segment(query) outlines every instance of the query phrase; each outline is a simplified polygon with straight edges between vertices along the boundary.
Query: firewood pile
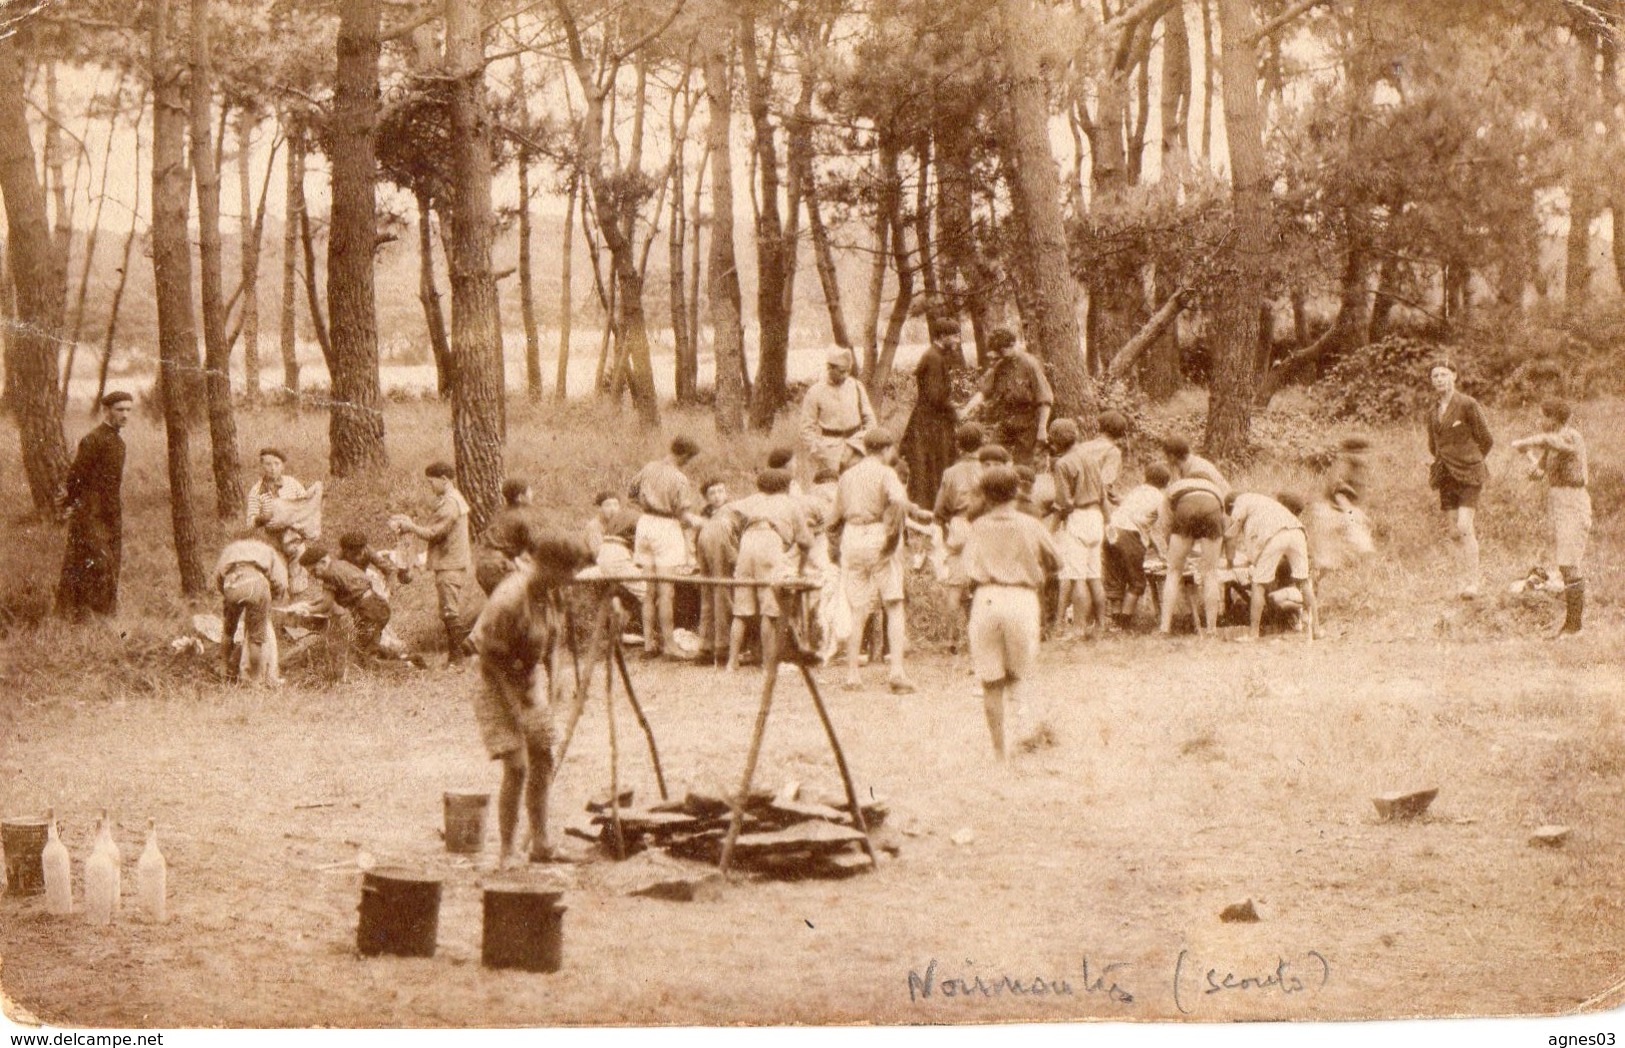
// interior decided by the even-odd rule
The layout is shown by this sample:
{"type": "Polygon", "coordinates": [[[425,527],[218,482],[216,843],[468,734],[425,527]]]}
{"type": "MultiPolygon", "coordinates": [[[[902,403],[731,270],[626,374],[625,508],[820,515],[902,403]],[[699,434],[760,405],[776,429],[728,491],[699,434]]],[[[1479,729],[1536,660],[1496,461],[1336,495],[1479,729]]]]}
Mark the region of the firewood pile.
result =
{"type": "MultiPolygon", "coordinates": [[[[863,845],[864,836],[845,807],[819,798],[803,797],[798,783],[790,783],[776,793],[755,790],[745,800],[743,820],[730,866],[777,879],[840,878],[873,867],[863,845]]],[[[730,802],[721,794],[690,790],[670,800],[636,806],[632,790],[619,796],[619,821],[627,857],[651,847],[675,858],[716,865],[720,859],[731,816],[730,802]]],[[[592,829],[566,828],[566,833],[594,843],[606,854],[616,855],[612,808],[607,794],[586,804],[592,829]]],[[[883,825],[890,809],[882,799],[859,807],[870,832],[883,825]]]]}

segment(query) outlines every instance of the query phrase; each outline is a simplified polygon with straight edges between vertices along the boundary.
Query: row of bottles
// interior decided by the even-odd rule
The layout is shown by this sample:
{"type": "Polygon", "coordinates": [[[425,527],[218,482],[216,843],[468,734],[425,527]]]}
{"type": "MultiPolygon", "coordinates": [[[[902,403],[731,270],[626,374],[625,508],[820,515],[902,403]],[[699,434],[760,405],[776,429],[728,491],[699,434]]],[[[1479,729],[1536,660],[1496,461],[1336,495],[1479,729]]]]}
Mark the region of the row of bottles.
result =
{"type": "MultiPolygon", "coordinates": [[[[121,854],[112,834],[107,812],[103,809],[91,855],[85,863],[85,910],[90,923],[108,925],[122,908],[121,854]]],[[[167,919],[167,864],[159,848],[155,820],[149,818],[147,842],[137,864],[137,893],[141,910],[149,920],[161,922],[167,919]]],[[[42,855],[48,912],[54,915],[66,915],[72,913],[72,875],[69,853],[59,836],[53,810],[49,815],[48,836],[42,855]]]]}

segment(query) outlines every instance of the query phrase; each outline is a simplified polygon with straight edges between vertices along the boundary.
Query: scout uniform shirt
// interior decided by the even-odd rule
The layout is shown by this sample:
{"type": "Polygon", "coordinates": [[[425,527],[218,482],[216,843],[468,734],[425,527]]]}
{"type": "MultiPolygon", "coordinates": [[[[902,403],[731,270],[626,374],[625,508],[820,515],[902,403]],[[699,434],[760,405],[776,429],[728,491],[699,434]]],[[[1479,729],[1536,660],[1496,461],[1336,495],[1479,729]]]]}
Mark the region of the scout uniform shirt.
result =
{"type": "Polygon", "coordinates": [[[647,463],[632,480],[629,494],[646,512],[656,516],[680,520],[689,512],[694,501],[691,486],[685,474],[668,460],[662,459],[647,463]]]}
{"type": "Polygon", "coordinates": [[[1002,585],[1041,590],[1048,575],[1059,568],[1060,557],[1052,536],[1039,520],[1022,512],[1013,503],[1005,503],[980,516],[971,524],[971,533],[963,556],[963,572],[973,585],[1002,585]]]}
{"type": "Polygon", "coordinates": [[[802,403],[802,432],[808,447],[818,447],[821,438],[851,439],[875,426],[875,416],[866,390],[860,381],[849,375],[840,386],[831,385],[826,377],[808,388],[802,403]]]}
{"type": "Polygon", "coordinates": [[[456,488],[450,485],[439,499],[429,526],[432,536],[428,539],[426,565],[429,570],[437,572],[467,570],[471,564],[468,516],[469,508],[464,498],[456,488]]]}

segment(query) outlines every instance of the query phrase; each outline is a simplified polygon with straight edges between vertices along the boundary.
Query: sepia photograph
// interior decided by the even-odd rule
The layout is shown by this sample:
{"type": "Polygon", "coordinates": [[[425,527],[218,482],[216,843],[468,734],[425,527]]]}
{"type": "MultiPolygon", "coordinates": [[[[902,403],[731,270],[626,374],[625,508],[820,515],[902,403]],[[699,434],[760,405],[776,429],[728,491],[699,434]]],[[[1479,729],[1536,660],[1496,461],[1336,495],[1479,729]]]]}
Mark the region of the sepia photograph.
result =
{"type": "Polygon", "coordinates": [[[1470,1041],[1612,1047],[1625,995],[1625,244],[1625,0],[0,0],[0,1008],[10,1031],[218,1031],[524,1031],[723,1027],[873,1027],[919,1038],[927,1027],[1057,1023],[1040,1040],[1071,1044],[1116,1025],[1247,1038],[1239,1022],[1343,1023],[1342,1038],[1394,1040],[1383,1021],[1477,1018],[1470,1041]]]}

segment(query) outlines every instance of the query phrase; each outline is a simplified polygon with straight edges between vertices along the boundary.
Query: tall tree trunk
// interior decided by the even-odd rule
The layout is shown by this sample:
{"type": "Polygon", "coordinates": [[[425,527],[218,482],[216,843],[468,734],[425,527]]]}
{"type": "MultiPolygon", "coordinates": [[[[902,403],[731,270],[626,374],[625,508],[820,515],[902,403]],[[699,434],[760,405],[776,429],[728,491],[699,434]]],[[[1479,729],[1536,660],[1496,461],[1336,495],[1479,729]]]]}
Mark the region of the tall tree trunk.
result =
{"type": "Polygon", "coordinates": [[[914,274],[918,265],[911,260],[907,239],[907,229],[898,197],[894,195],[892,199],[896,206],[890,215],[891,231],[892,266],[897,276],[898,285],[879,350],[876,366],[866,380],[872,400],[877,404],[883,401],[886,387],[892,371],[903,328],[912,305],[914,290],[914,274]]]}
{"type": "MultiPolygon", "coordinates": [[[[533,401],[541,399],[544,391],[540,356],[540,338],[535,309],[532,264],[532,227],[530,169],[532,158],[528,147],[521,144],[516,151],[515,160],[518,178],[518,272],[521,312],[526,344],[526,363],[527,395],[533,401]]],[[[528,133],[530,122],[522,56],[514,56],[513,95],[518,108],[521,125],[528,133]]]]}
{"type": "Polygon", "coordinates": [[[237,172],[240,211],[239,228],[241,264],[242,300],[239,328],[242,337],[245,379],[244,388],[249,404],[257,403],[261,397],[261,368],[258,339],[259,318],[258,299],[258,278],[263,220],[252,213],[251,168],[251,141],[253,132],[259,121],[250,107],[245,105],[237,110],[236,134],[238,139],[237,172]]]}
{"type": "Polygon", "coordinates": [[[679,140],[674,146],[667,232],[669,305],[673,343],[675,401],[681,405],[694,403],[696,393],[697,355],[689,336],[688,303],[685,286],[686,198],[685,174],[686,160],[683,141],[679,140]]]}
{"type": "Polygon", "coordinates": [[[734,246],[734,210],[731,147],[731,110],[728,78],[729,52],[725,36],[718,32],[708,44],[704,60],[705,88],[709,114],[708,139],[710,153],[712,225],[708,263],[708,298],[713,337],[715,388],[714,411],[718,433],[733,434],[743,429],[745,421],[744,359],[741,292],[734,246]]]}
{"type": "Polygon", "coordinates": [[[302,179],[295,186],[298,197],[297,211],[299,226],[299,234],[303,258],[303,280],[311,323],[330,376],[335,368],[333,348],[318,282],[316,257],[313,234],[308,205],[302,179]]]}
{"type": "Polygon", "coordinates": [[[445,0],[445,73],[450,79],[451,149],[454,196],[451,211],[451,234],[447,241],[452,301],[451,341],[458,358],[458,379],[453,400],[453,436],[459,487],[471,505],[472,530],[481,532],[499,507],[503,477],[502,342],[496,286],[490,258],[493,220],[491,200],[491,126],[485,102],[483,16],[479,5],[455,0],[445,0]]]}
{"type": "Polygon", "coordinates": [[[289,148],[286,164],[282,254],[282,281],[279,317],[279,346],[283,369],[283,387],[296,397],[300,390],[300,366],[297,356],[297,293],[298,209],[303,200],[297,188],[303,176],[303,141],[298,135],[291,133],[287,135],[289,148]]]}
{"type": "Polygon", "coordinates": [[[131,264],[133,249],[139,227],[141,184],[140,162],[141,156],[141,127],[140,120],[142,113],[138,111],[136,118],[134,149],[131,170],[134,175],[132,195],[130,227],[124,241],[118,273],[118,278],[109,307],[107,323],[98,373],[97,390],[88,407],[91,416],[98,414],[100,398],[105,394],[110,365],[114,350],[116,329],[131,264]]]}
{"type": "Polygon", "coordinates": [[[1094,408],[1094,396],[1086,374],[1076,315],[1076,286],[1070,270],[1055,161],[1049,147],[1047,91],[1037,64],[1040,32],[1023,0],[999,0],[1002,25],[1001,48],[1009,83],[1009,99],[1013,120],[1006,130],[1017,166],[1012,206],[1020,211],[1030,236],[1036,271],[1034,291],[1036,330],[1029,333],[1040,358],[1048,363],[1058,416],[1081,414],[1094,408]]]}
{"type": "Polygon", "coordinates": [[[946,264],[940,278],[945,288],[949,307],[955,314],[964,311],[970,314],[979,359],[983,336],[992,326],[988,298],[988,284],[979,266],[973,219],[970,127],[954,113],[943,114],[935,131],[937,180],[938,247],[946,264]]]}
{"type": "MultiPolygon", "coordinates": [[[[915,267],[920,274],[923,289],[933,308],[940,308],[939,285],[932,244],[931,221],[932,215],[930,190],[932,159],[931,135],[927,129],[916,138],[915,151],[918,162],[918,173],[914,213],[914,228],[918,257],[915,267]]],[[[958,362],[949,361],[948,366],[953,369],[958,362]]]]}
{"type": "Polygon", "coordinates": [[[46,99],[43,146],[47,181],[53,204],[53,219],[52,232],[55,248],[62,260],[62,294],[66,295],[67,267],[70,258],[73,229],[72,222],[72,211],[65,172],[64,150],[62,140],[63,115],[60,106],[56,60],[48,60],[43,63],[46,99]]]}
{"type": "Polygon", "coordinates": [[[199,249],[205,353],[205,384],[217,518],[230,519],[239,512],[245,498],[239,474],[236,429],[230,382],[230,345],[226,336],[223,292],[219,176],[210,111],[213,82],[211,54],[209,0],[191,0],[190,36],[191,74],[189,87],[191,156],[198,203],[199,249]]]}
{"type": "Polygon", "coordinates": [[[1201,15],[1203,58],[1202,130],[1200,144],[1200,154],[1204,169],[1210,168],[1212,153],[1212,118],[1215,80],[1214,76],[1215,52],[1213,44],[1211,0],[1199,0],[1201,15]]]}
{"type": "Polygon", "coordinates": [[[1401,272],[1399,263],[1393,253],[1385,255],[1380,266],[1376,291],[1372,305],[1369,325],[1368,340],[1374,343],[1386,338],[1389,332],[1389,324],[1393,310],[1396,305],[1401,272]]]}
{"type": "Polygon", "coordinates": [[[756,170],[760,192],[759,208],[756,217],[758,368],[750,406],[750,422],[755,429],[769,429],[785,398],[790,317],[785,292],[789,270],[779,199],[780,182],[775,133],[770,116],[767,80],[772,70],[762,71],[757,55],[755,18],[749,4],[741,6],[739,37],[740,55],[752,125],[756,170]]]}
{"type": "Polygon", "coordinates": [[[574,232],[573,224],[581,185],[579,173],[573,171],[569,179],[565,223],[560,250],[560,299],[558,325],[558,355],[554,398],[559,403],[566,402],[568,395],[567,383],[573,315],[572,272],[574,232]]]}
{"type": "Polygon", "coordinates": [[[1161,178],[1176,185],[1182,182],[1189,165],[1187,133],[1192,89],[1192,71],[1190,49],[1183,2],[1175,2],[1163,17],[1164,35],[1161,69],[1160,111],[1161,121],[1161,178]]]}
{"type": "Polygon", "coordinates": [[[424,312],[428,338],[436,370],[436,387],[441,400],[451,400],[455,386],[455,360],[451,352],[441,300],[435,276],[433,242],[433,225],[434,211],[424,190],[416,194],[418,222],[419,299],[424,312]]]}
{"type": "Polygon", "coordinates": [[[695,374],[692,381],[697,390],[698,359],[701,345],[701,324],[700,285],[702,266],[703,231],[705,223],[702,207],[706,176],[711,164],[711,144],[708,136],[697,168],[690,212],[689,228],[691,232],[688,245],[689,259],[687,270],[687,295],[690,306],[688,318],[689,328],[688,342],[692,349],[695,374]]]}
{"type": "Polygon", "coordinates": [[[196,523],[190,459],[190,413],[187,408],[189,381],[199,368],[193,308],[188,222],[190,177],[185,158],[187,107],[183,84],[184,66],[170,39],[170,0],[154,0],[152,25],[153,141],[151,238],[159,332],[160,385],[167,441],[167,458],[173,538],[183,596],[203,595],[206,587],[196,523]]]}
{"type": "Polygon", "coordinates": [[[518,273],[522,320],[526,343],[526,359],[527,394],[531,400],[540,400],[544,394],[540,354],[540,336],[535,312],[531,241],[532,230],[529,175],[530,159],[528,149],[519,148],[516,158],[519,180],[519,218],[518,273]]]}
{"type": "Polygon", "coordinates": [[[329,423],[330,467],[335,476],[360,475],[375,471],[387,463],[380,382],[373,258],[377,242],[375,137],[379,106],[380,0],[341,0],[335,81],[328,150],[331,168],[331,224],[328,247],[328,295],[332,340],[332,405],[329,423]]]}
{"type": "MultiPolygon", "coordinates": [[[[110,158],[115,139],[122,95],[123,80],[122,74],[115,93],[108,121],[108,132],[101,163],[101,175],[96,197],[95,209],[87,232],[85,248],[75,295],[67,358],[63,370],[61,385],[62,413],[66,414],[74,367],[83,326],[89,284],[101,227],[101,219],[106,199],[106,188],[111,167],[110,158]]],[[[139,127],[140,116],[145,106],[144,92],[137,108],[135,123],[139,127]]]]}
{"type": "Polygon", "coordinates": [[[1565,287],[1565,309],[1574,310],[1589,304],[1591,224],[1598,210],[1594,195],[1588,186],[1582,184],[1582,176],[1576,175],[1569,190],[1570,204],[1570,227],[1566,238],[1565,287]]]}
{"type": "Polygon", "coordinates": [[[1257,57],[1253,39],[1256,27],[1250,0],[1219,0],[1222,103],[1231,165],[1233,238],[1227,261],[1228,276],[1218,294],[1213,311],[1213,361],[1205,441],[1207,452],[1223,460],[1237,461],[1246,451],[1258,375],[1254,368],[1259,337],[1259,305],[1265,294],[1266,268],[1271,262],[1271,215],[1268,174],[1263,153],[1261,113],[1256,75],[1257,57]]]}
{"type": "Polygon", "coordinates": [[[806,107],[799,106],[795,117],[788,130],[787,159],[799,190],[814,254],[815,265],[829,316],[832,341],[841,348],[852,349],[852,342],[846,323],[831,238],[823,218],[820,192],[812,161],[810,98],[806,107]]]}
{"type": "Polygon", "coordinates": [[[0,410],[13,411],[17,409],[20,394],[16,379],[20,370],[18,341],[13,338],[16,318],[15,303],[10,262],[5,250],[5,245],[0,244],[0,341],[4,348],[4,388],[0,390],[0,410]]]}
{"type": "Polygon", "coordinates": [[[900,191],[895,138],[888,127],[879,128],[875,166],[878,185],[874,217],[868,289],[862,333],[863,359],[861,363],[861,375],[872,396],[878,391],[874,380],[879,368],[879,322],[886,274],[890,261],[890,247],[894,215],[899,205],[900,191]]]}
{"type": "Polygon", "coordinates": [[[4,196],[8,227],[9,268],[15,285],[17,324],[8,328],[7,382],[18,416],[23,464],[35,508],[42,516],[49,515],[66,474],[68,458],[58,391],[57,341],[62,321],[65,261],[50,234],[45,193],[39,181],[27,123],[19,41],[15,34],[0,38],[0,191],[4,196]]]}

